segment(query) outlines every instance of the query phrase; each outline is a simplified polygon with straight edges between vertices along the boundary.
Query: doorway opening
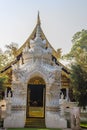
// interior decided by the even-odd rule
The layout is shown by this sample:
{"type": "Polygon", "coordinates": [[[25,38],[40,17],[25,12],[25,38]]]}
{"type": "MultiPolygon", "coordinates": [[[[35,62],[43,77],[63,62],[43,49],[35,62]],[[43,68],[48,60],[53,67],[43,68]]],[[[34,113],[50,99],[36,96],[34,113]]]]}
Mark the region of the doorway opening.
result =
{"type": "Polygon", "coordinates": [[[45,116],[45,85],[46,87],[44,80],[40,77],[33,77],[35,78],[31,78],[29,81],[27,89],[27,117],[37,117],[44,118],[45,116]]]}

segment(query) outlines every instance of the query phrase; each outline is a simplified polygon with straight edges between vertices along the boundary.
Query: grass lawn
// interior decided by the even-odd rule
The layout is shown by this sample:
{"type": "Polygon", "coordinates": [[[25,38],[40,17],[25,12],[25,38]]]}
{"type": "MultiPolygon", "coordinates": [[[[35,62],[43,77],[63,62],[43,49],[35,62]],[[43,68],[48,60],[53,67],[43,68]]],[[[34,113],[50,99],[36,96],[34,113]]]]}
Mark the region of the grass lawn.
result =
{"type": "Polygon", "coordinates": [[[87,129],[87,121],[81,121],[80,126],[87,129]]]}
{"type": "Polygon", "coordinates": [[[87,128],[87,124],[85,123],[81,123],[80,126],[86,128],[87,128]]]}
{"type": "Polygon", "coordinates": [[[6,130],[61,130],[63,129],[53,128],[9,128],[6,130]]]}

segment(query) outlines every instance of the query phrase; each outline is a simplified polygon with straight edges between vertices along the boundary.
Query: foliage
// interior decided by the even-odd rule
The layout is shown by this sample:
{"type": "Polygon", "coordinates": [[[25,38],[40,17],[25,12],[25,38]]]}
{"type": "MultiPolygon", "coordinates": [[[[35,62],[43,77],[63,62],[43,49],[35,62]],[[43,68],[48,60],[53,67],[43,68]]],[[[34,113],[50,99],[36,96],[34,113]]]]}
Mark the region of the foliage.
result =
{"type": "Polygon", "coordinates": [[[17,52],[18,46],[16,43],[11,43],[11,44],[4,46],[6,47],[6,51],[4,52],[7,58],[8,63],[14,60],[15,57],[17,52]]]}
{"type": "Polygon", "coordinates": [[[4,96],[3,94],[6,87],[5,84],[6,84],[8,80],[8,76],[4,75],[6,76],[0,76],[0,98],[1,100],[3,95],[4,96]]]}
{"type": "Polygon", "coordinates": [[[75,34],[74,35],[72,41],[73,45],[70,52],[67,54],[62,57],[64,57],[71,60],[73,59],[78,60],[80,58],[81,59],[84,58],[85,60],[83,61],[87,63],[87,30],[83,30],[79,32],[78,32],[75,34]],[[82,55],[82,58],[81,57],[82,55]]]}
{"type": "MultiPolygon", "coordinates": [[[[18,48],[18,45],[16,43],[12,43],[8,45],[6,45],[6,50],[4,51],[3,52],[0,48],[0,70],[3,66],[4,67],[9,63],[14,60],[16,52],[18,48]]],[[[4,90],[6,86],[5,85],[8,79],[9,81],[9,78],[5,75],[6,76],[0,76],[0,100],[2,97],[2,93],[4,93],[4,90]]]]}
{"type": "Polygon", "coordinates": [[[71,80],[73,91],[76,101],[78,101],[79,104],[78,105],[83,107],[84,109],[87,104],[87,100],[84,99],[87,99],[87,72],[83,70],[81,66],[77,64],[73,65],[71,67],[71,80]]]}
{"type": "Polygon", "coordinates": [[[0,49],[0,68],[5,66],[7,63],[6,64],[7,58],[3,51],[0,49]]]}
{"type": "Polygon", "coordinates": [[[83,123],[81,120],[80,126],[84,128],[87,128],[87,121],[83,121],[83,123]]]}
{"type": "Polygon", "coordinates": [[[7,50],[4,52],[6,53],[10,54],[8,55],[11,56],[13,55],[14,57],[18,48],[18,44],[14,43],[10,43],[12,44],[6,45],[7,50]]]}
{"type": "Polygon", "coordinates": [[[62,130],[59,128],[9,128],[6,130],[62,130]]]}
{"type": "Polygon", "coordinates": [[[9,63],[14,60],[16,52],[18,48],[18,45],[16,43],[12,43],[8,45],[6,45],[6,50],[4,51],[3,52],[0,48],[0,68],[5,66],[9,63]]]}
{"type": "Polygon", "coordinates": [[[79,106],[83,106],[85,109],[86,104],[87,106],[87,101],[84,99],[87,99],[87,30],[84,30],[77,32],[73,37],[72,41],[73,45],[70,52],[66,55],[63,57],[66,58],[69,60],[70,60],[71,64],[71,75],[70,73],[71,77],[70,75],[71,79],[71,83],[75,97],[76,101],[80,102],[79,103],[79,106]]]}

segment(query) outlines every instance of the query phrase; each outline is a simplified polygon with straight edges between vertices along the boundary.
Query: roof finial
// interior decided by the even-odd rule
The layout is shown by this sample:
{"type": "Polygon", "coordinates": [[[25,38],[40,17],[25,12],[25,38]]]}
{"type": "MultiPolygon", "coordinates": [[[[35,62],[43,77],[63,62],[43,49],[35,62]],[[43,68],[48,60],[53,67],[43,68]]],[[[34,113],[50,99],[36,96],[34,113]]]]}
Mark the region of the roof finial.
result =
{"type": "Polygon", "coordinates": [[[40,25],[41,24],[40,19],[39,12],[38,10],[37,21],[37,25],[40,25]]]}

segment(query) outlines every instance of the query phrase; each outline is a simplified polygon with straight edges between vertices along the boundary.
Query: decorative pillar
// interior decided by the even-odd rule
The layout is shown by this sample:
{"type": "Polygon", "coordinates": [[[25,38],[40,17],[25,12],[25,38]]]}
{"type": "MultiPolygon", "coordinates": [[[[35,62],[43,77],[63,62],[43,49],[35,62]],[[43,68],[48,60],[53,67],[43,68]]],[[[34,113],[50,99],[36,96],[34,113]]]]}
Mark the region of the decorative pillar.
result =
{"type": "Polygon", "coordinates": [[[71,110],[71,126],[72,130],[80,130],[81,129],[80,126],[80,108],[78,107],[73,107],[71,110]]]}
{"type": "Polygon", "coordinates": [[[20,57],[19,64],[20,67],[22,64],[22,57],[20,57]]]}
{"type": "Polygon", "coordinates": [[[9,91],[7,101],[7,107],[6,105],[7,109],[7,114],[10,115],[11,115],[11,93],[9,91]]]}
{"type": "Polygon", "coordinates": [[[60,106],[60,117],[63,118],[64,118],[64,107],[62,103],[60,106]]]}
{"type": "Polygon", "coordinates": [[[66,88],[66,98],[68,102],[69,100],[69,90],[70,89],[66,88]]]}
{"type": "Polygon", "coordinates": [[[5,98],[7,98],[7,87],[5,90],[5,98]]]}
{"type": "Polygon", "coordinates": [[[51,97],[50,94],[50,86],[51,85],[47,84],[46,93],[46,107],[50,106],[51,97]]]}

